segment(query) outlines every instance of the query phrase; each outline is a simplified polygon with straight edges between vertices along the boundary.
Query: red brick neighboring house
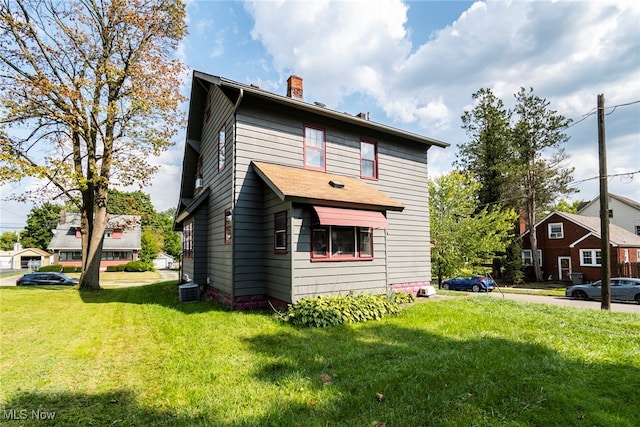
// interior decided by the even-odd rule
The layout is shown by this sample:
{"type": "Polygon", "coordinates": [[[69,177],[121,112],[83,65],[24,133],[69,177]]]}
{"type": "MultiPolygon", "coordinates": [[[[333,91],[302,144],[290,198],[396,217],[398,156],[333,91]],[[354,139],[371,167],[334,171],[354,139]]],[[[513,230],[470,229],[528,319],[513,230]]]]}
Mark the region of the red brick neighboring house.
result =
{"type": "MultiPolygon", "coordinates": [[[[601,279],[601,247],[600,218],[583,216],[561,212],[553,212],[536,224],[537,230],[538,253],[541,258],[544,277],[549,280],[570,280],[581,272],[583,282],[588,283],[601,279]]],[[[610,224],[609,229],[610,239],[610,264],[612,277],[640,277],[638,270],[640,263],[640,237],[620,227],[610,224]]],[[[532,266],[532,255],[528,232],[521,234],[523,247],[522,252],[523,265],[532,266]]]]}
{"type": "MultiPolygon", "coordinates": [[[[129,215],[110,215],[105,233],[100,268],[105,271],[106,266],[124,264],[138,259],[141,247],[141,225],[139,216],[129,215]]],[[[60,221],[54,231],[54,235],[48,247],[54,254],[54,263],[66,266],[82,266],[81,247],[80,215],[75,213],[62,213],[60,221]]]]}

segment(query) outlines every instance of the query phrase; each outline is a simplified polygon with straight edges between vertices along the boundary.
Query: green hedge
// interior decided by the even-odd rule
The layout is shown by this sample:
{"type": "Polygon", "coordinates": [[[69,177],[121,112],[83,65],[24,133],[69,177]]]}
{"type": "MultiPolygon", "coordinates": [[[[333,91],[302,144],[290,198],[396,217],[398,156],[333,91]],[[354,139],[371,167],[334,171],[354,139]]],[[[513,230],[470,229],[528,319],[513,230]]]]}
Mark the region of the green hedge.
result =
{"type": "Polygon", "coordinates": [[[152,271],[154,270],[153,265],[142,261],[131,261],[125,265],[125,267],[124,271],[131,272],[137,272],[152,271]]]}
{"type": "Polygon", "coordinates": [[[393,315],[399,312],[401,303],[413,301],[413,295],[395,293],[390,296],[384,295],[346,295],[309,298],[304,298],[293,304],[289,304],[287,311],[279,315],[285,321],[296,325],[322,327],[338,325],[347,322],[361,322],[380,319],[386,315],[393,315]]]}
{"type": "Polygon", "coordinates": [[[63,270],[63,266],[59,264],[53,264],[49,265],[42,266],[37,270],[40,272],[62,272],[63,270]]]}

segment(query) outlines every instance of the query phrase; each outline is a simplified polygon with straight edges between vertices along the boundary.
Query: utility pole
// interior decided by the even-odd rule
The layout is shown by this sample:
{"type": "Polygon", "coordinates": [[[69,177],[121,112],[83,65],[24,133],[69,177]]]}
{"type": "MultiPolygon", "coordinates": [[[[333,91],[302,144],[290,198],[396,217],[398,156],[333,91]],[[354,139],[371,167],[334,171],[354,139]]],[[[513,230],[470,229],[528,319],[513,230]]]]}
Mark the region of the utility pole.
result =
{"type": "Polygon", "coordinates": [[[611,301],[610,298],[610,279],[611,275],[610,268],[609,216],[608,201],[608,190],[606,152],[604,101],[604,94],[599,94],[597,100],[598,135],[599,157],[600,203],[601,245],[601,310],[610,310],[611,301]]]}

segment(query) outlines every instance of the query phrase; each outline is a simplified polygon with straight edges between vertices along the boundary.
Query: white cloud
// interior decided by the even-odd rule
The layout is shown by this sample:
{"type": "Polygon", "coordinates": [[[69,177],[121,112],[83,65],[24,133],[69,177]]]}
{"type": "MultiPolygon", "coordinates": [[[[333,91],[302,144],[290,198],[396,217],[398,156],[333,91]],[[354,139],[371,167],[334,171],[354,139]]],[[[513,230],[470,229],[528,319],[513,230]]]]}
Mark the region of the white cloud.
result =
{"type": "MultiPolygon", "coordinates": [[[[305,78],[305,97],[310,101],[321,100],[331,107],[338,106],[349,97],[360,95],[374,101],[386,115],[389,122],[403,128],[415,127],[425,134],[451,143],[452,147],[443,152],[430,154],[431,173],[449,170],[455,157],[456,145],[467,139],[460,127],[460,117],[471,102],[471,95],[483,87],[488,87],[510,107],[520,87],[533,87],[535,94],[550,101],[550,107],[569,118],[578,120],[595,108],[597,95],[603,92],[610,106],[640,99],[640,1],[556,2],[499,1],[476,2],[451,24],[434,32],[422,46],[412,46],[410,25],[421,25],[407,20],[408,4],[394,1],[366,2],[254,2],[246,7],[255,20],[252,36],[261,42],[272,56],[275,68],[283,75],[293,72],[305,78]]],[[[618,170],[639,170],[638,148],[630,155],[628,145],[640,146],[640,125],[637,121],[639,105],[615,111],[619,119],[628,118],[625,126],[608,126],[610,162],[618,170]]],[[[577,180],[597,172],[596,130],[589,119],[567,130],[572,140],[566,145],[577,180]]],[[[627,186],[620,190],[639,201],[640,190],[631,190],[627,186]]]]}

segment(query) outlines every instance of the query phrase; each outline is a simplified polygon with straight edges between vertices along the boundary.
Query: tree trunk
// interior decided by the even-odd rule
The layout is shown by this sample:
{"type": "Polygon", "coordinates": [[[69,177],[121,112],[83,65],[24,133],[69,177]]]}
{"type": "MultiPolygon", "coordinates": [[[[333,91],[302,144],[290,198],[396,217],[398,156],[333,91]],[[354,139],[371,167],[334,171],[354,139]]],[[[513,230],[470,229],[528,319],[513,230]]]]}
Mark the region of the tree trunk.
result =
{"type": "Polygon", "coordinates": [[[529,211],[527,213],[527,218],[530,243],[532,254],[533,267],[535,276],[537,282],[541,282],[544,281],[540,264],[540,260],[538,259],[537,236],[537,228],[535,222],[535,204],[532,203],[529,207],[529,211]]]}
{"type": "Polygon", "coordinates": [[[89,232],[86,235],[83,231],[83,270],[80,279],[80,289],[89,290],[93,290],[100,289],[99,278],[100,280],[100,264],[102,256],[102,249],[107,220],[107,214],[105,208],[100,208],[96,210],[92,223],[88,227],[89,232]],[[84,252],[85,246],[87,251],[84,252]]]}

